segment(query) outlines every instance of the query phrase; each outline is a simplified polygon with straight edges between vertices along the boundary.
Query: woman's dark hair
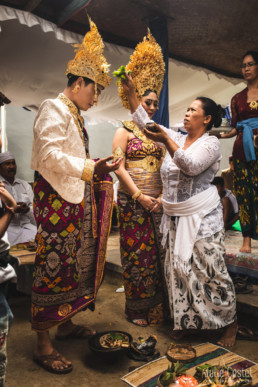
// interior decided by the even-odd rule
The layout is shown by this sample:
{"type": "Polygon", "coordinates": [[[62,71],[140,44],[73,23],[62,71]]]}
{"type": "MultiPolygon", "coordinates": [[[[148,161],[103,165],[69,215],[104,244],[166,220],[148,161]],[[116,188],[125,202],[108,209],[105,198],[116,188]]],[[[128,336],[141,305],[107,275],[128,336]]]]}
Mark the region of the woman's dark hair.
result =
{"type": "Polygon", "coordinates": [[[142,97],[146,97],[147,96],[152,92],[154,92],[157,96],[157,94],[156,90],[147,89],[142,96],[142,97]]]}
{"type": "MultiPolygon", "coordinates": [[[[68,73],[67,76],[68,80],[67,85],[69,87],[81,76],[74,75],[70,73],[68,73]]],[[[82,77],[84,81],[85,85],[86,86],[91,83],[94,83],[94,81],[86,77],[82,77]]]]}
{"type": "Polygon", "coordinates": [[[250,50],[248,51],[242,56],[242,60],[247,56],[249,55],[253,57],[254,61],[258,64],[258,51],[254,51],[250,50]]]}
{"type": "Polygon", "coordinates": [[[222,189],[224,186],[224,181],[223,177],[219,176],[216,176],[211,183],[211,184],[215,185],[219,185],[222,189]]]}
{"type": "Polygon", "coordinates": [[[213,126],[217,128],[221,125],[222,119],[222,113],[223,109],[222,109],[221,105],[217,105],[212,99],[205,97],[197,97],[196,100],[198,100],[202,102],[202,108],[204,111],[205,115],[209,115],[211,116],[211,120],[207,126],[207,131],[211,130],[213,126]]]}

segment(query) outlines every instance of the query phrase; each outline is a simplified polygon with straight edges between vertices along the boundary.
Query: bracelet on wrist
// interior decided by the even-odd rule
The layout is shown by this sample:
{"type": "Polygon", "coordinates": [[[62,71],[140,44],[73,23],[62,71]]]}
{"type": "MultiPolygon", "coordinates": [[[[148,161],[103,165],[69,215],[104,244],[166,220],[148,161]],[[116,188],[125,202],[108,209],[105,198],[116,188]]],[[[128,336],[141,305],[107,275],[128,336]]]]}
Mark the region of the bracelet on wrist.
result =
{"type": "Polygon", "coordinates": [[[132,199],[135,200],[142,194],[142,191],[139,190],[137,191],[132,195],[132,199]]]}
{"type": "Polygon", "coordinates": [[[14,208],[9,206],[5,204],[6,209],[9,211],[13,214],[15,214],[15,209],[14,208]]]}

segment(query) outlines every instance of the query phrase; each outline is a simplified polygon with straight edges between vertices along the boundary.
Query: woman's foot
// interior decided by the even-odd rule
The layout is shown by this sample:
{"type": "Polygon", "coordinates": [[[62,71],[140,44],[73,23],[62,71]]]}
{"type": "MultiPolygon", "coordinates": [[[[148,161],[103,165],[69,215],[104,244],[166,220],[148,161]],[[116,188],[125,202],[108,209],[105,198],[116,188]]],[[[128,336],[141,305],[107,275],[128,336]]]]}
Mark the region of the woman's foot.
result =
{"type": "Polygon", "coordinates": [[[230,347],[234,346],[236,340],[236,336],[238,328],[237,322],[234,322],[227,326],[226,325],[224,332],[217,343],[219,345],[226,347],[230,347]]]}
{"type": "Polygon", "coordinates": [[[145,319],[133,319],[129,321],[133,322],[132,323],[138,326],[142,327],[146,327],[148,324],[147,320],[145,319]]]}
{"type": "Polygon", "coordinates": [[[249,237],[244,237],[243,240],[243,246],[238,250],[241,252],[247,253],[251,253],[251,238],[249,237]]]}

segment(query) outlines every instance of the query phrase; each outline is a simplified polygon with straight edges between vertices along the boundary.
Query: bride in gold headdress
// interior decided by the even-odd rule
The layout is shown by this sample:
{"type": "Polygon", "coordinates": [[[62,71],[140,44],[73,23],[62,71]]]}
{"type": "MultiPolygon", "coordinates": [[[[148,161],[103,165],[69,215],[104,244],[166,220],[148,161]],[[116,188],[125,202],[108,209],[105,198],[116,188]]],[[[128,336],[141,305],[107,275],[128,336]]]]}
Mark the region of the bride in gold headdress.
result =
{"type": "MultiPolygon", "coordinates": [[[[124,121],[123,126],[117,130],[113,140],[113,155],[116,157],[120,156],[124,157],[120,166],[116,173],[119,180],[118,197],[121,259],[123,271],[126,302],[125,311],[129,320],[135,324],[141,326],[162,324],[163,319],[163,301],[164,297],[162,284],[161,263],[164,258],[164,252],[161,247],[159,228],[161,217],[161,203],[162,185],[160,175],[160,168],[164,154],[163,149],[156,143],[146,137],[132,121],[124,121]]],[[[160,94],[163,84],[165,66],[161,49],[149,31],[147,36],[137,46],[125,70],[130,71],[137,93],[139,101],[151,120],[158,107],[160,94]]],[[[120,83],[119,94],[125,108],[130,109],[126,94],[120,83]]]]}
{"type": "Polygon", "coordinates": [[[90,20],[90,31],[86,34],[82,44],[78,46],[75,58],[68,63],[67,70],[68,84],[64,91],[55,99],[48,99],[41,104],[34,125],[34,137],[31,167],[35,170],[34,195],[34,211],[38,231],[36,237],[37,246],[32,297],[32,329],[37,331],[37,342],[33,359],[43,368],[52,373],[69,373],[73,366],[53,348],[49,335],[49,328],[57,326],[56,340],[64,340],[70,338],[85,339],[96,332],[91,328],[73,324],[70,318],[78,312],[88,307],[92,309],[102,279],[113,198],[112,182],[109,175],[103,175],[118,168],[119,162],[108,163],[112,156],[96,161],[89,159],[88,134],[83,126],[83,119],[80,114],[80,110],[87,110],[97,103],[99,94],[110,82],[107,63],[103,53],[104,44],[95,24],[90,20]],[[98,190],[98,194],[95,199],[94,190],[98,190]],[[96,208],[100,208],[102,212],[97,214],[96,208]],[[101,206],[98,206],[97,200],[101,200],[101,206]],[[101,175],[104,179],[99,185],[101,175]]]}

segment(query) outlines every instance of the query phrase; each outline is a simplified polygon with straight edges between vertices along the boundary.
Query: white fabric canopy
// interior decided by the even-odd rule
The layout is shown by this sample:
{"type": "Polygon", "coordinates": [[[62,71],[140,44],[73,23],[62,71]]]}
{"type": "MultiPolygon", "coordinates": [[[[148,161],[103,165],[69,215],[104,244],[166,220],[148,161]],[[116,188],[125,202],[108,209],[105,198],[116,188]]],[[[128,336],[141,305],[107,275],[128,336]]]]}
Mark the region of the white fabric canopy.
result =
{"type": "MultiPolygon", "coordinates": [[[[3,6],[0,6],[0,34],[1,40],[0,53],[1,57],[0,66],[0,83],[1,91],[11,100],[14,105],[25,106],[36,109],[44,99],[55,97],[59,91],[65,87],[66,81],[65,72],[67,63],[74,55],[72,43],[82,42],[82,36],[58,28],[53,24],[32,14],[3,6]]],[[[239,90],[243,89],[243,83],[238,79],[225,78],[208,70],[187,65],[170,59],[169,64],[169,102],[170,122],[172,126],[183,119],[184,112],[189,103],[197,96],[202,95],[209,96],[222,105],[228,105],[232,96],[239,90]]],[[[117,94],[117,88],[114,80],[101,97],[98,106],[93,108],[86,115],[90,117],[92,122],[97,122],[109,120],[114,121],[122,119],[128,119],[128,114],[122,106],[117,94]]],[[[124,47],[106,43],[105,52],[108,61],[111,65],[111,71],[128,62],[132,50],[124,47]]]]}
{"type": "MultiPolygon", "coordinates": [[[[72,43],[82,42],[82,36],[58,28],[53,24],[32,14],[3,6],[0,6],[0,37],[1,41],[0,50],[0,91],[6,95],[15,106],[24,106],[36,111],[42,101],[47,98],[55,98],[59,92],[63,90],[67,80],[65,74],[67,62],[74,56],[72,43]]],[[[183,120],[185,111],[191,101],[198,96],[209,96],[222,105],[227,106],[235,93],[243,89],[245,85],[238,79],[227,78],[216,74],[206,69],[188,65],[169,59],[169,102],[170,126],[175,126],[183,120]]],[[[108,121],[118,126],[121,119],[129,120],[128,113],[123,107],[117,93],[116,80],[102,93],[98,105],[83,115],[87,124],[102,123],[108,121]]],[[[31,146],[30,141],[32,130],[31,114],[23,111],[22,116],[31,115],[22,122],[26,122],[25,132],[22,136],[27,138],[26,144],[21,145],[19,131],[22,124],[18,112],[15,116],[15,107],[9,105],[7,111],[7,126],[9,149],[16,153],[25,152],[28,158],[31,146]],[[9,128],[11,120],[13,124],[13,131],[9,128]],[[9,138],[15,132],[15,138],[9,138]]],[[[117,69],[120,65],[128,63],[132,50],[124,47],[106,43],[104,52],[111,67],[111,71],[117,69]]],[[[24,164],[24,160],[20,159],[23,171],[30,167],[28,162],[24,164]]],[[[115,130],[110,130],[110,143],[115,130]]],[[[100,143],[102,147],[103,142],[100,137],[100,143]]],[[[104,124],[96,126],[102,128],[104,124]]]]}

